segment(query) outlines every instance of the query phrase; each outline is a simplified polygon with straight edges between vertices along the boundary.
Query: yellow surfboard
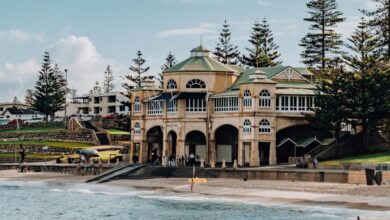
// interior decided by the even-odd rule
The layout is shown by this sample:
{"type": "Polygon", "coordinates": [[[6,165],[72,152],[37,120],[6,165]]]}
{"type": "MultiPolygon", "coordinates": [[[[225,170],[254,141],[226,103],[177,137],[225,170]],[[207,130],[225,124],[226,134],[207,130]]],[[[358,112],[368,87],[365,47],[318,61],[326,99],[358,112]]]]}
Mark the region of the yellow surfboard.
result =
{"type": "Polygon", "coordinates": [[[191,183],[199,184],[203,183],[207,183],[207,179],[203,178],[189,178],[188,181],[188,183],[192,184],[191,183]]]}

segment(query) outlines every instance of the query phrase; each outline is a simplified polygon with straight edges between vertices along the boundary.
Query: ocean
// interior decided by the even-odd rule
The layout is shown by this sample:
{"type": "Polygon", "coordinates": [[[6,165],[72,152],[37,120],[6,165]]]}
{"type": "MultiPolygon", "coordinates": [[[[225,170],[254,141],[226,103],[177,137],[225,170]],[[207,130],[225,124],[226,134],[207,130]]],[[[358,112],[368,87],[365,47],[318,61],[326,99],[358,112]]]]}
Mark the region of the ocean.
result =
{"type": "Polygon", "coordinates": [[[202,220],[221,219],[225,220],[250,219],[287,219],[302,220],[355,219],[359,215],[369,215],[376,214],[380,216],[380,213],[364,211],[346,208],[302,205],[285,205],[265,204],[233,200],[228,198],[211,198],[207,196],[197,194],[149,191],[127,187],[107,185],[83,184],[62,184],[31,181],[32,182],[12,181],[0,181],[0,211],[2,220],[40,220],[75,219],[96,220],[100,219],[115,220],[125,219],[154,220],[165,220],[179,219],[202,220]]]}

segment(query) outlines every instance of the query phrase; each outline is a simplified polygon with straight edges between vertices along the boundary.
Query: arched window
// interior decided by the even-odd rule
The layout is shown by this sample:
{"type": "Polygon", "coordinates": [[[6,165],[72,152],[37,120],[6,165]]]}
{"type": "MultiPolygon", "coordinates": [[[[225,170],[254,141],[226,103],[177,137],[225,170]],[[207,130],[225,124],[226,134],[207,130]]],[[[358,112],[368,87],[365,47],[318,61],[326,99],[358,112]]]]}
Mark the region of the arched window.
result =
{"type": "Polygon", "coordinates": [[[141,133],[141,127],[139,123],[137,121],[134,126],[134,135],[140,135],[141,133]]]}
{"type": "Polygon", "coordinates": [[[271,98],[270,93],[266,90],[262,90],[260,93],[260,97],[259,106],[262,107],[271,107],[271,98]]]}
{"type": "Polygon", "coordinates": [[[246,133],[251,133],[251,121],[249,119],[245,119],[243,125],[243,132],[246,133]]]}
{"type": "Polygon", "coordinates": [[[270,133],[271,131],[271,127],[269,121],[266,119],[262,119],[259,124],[259,132],[262,133],[270,133]]]}
{"type": "Polygon", "coordinates": [[[134,111],[136,112],[140,112],[141,110],[141,104],[139,96],[137,96],[135,97],[134,106],[134,111]]]}
{"type": "Polygon", "coordinates": [[[251,107],[252,105],[252,101],[251,94],[249,90],[245,90],[243,96],[243,107],[251,107]]]}
{"type": "Polygon", "coordinates": [[[177,87],[176,81],[172,79],[170,79],[167,83],[167,89],[176,89],[177,87]]]}
{"type": "Polygon", "coordinates": [[[206,86],[205,82],[199,79],[193,79],[189,81],[188,81],[186,85],[186,88],[206,88],[206,86]]]}

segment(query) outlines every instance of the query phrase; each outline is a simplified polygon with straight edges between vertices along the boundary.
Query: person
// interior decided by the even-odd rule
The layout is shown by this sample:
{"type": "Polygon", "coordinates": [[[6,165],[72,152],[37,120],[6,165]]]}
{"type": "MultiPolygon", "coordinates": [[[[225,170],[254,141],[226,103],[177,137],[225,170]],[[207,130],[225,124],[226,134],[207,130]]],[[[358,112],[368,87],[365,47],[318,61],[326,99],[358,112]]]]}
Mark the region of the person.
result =
{"type": "Polygon", "coordinates": [[[23,164],[25,159],[25,151],[23,147],[24,146],[20,146],[21,150],[19,151],[20,157],[20,164],[23,164]]]}
{"type": "Polygon", "coordinates": [[[317,157],[314,157],[313,164],[313,168],[316,169],[317,167],[318,162],[317,157]]]}
{"type": "Polygon", "coordinates": [[[195,161],[195,156],[191,151],[189,158],[190,167],[191,166],[193,166],[195,161]]]}

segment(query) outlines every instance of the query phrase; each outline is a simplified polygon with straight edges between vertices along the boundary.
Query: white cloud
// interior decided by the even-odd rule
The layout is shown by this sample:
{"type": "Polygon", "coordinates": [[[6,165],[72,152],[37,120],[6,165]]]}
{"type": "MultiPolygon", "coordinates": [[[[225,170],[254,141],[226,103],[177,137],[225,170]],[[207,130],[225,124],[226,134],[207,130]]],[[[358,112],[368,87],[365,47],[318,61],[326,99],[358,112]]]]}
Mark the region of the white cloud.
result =
{"type": "Polygon", "coordinates": [[[60,39],[49,47],[49,51],[51,55],[53,63],[57,63],[62,69],[68,69],[68,78],[70,87],[76,89],[79,94],[88,92],[93,86],[96,80],[102,83],[104,76],[104,72],[107,65],[111,65],[114,74],[117,90],[121,89],[120,75],[127,72],[127,67],[111,59],[103,57],[97,50],[94,44],[86,37],[79,37],[71,35],[65,38],[60,39]]]}
{"type": "Polygon", "coordinates": [[[45,33],[41,32],[37,33],[31,33],[24,31],[20,29],[13,29],[9,30],[0,30],[0,40],[5,40],[15,42],[21,42],[34,41],[41,42],[43,41],[45,37],[45,33]]]}
{"type": "Polygon", "coordinates": [[[267,0],[258,0],[257,3],[258,4],[264,6],[269,6],[272,4],[267,0]]]}
{"type": "Polygon", "coordinates": [[[345,21],[338,24],[336,28],[337,33],[341,33],[343,38],[349,38],[351,35],[355,30],[358,24],[361,19],[360,17],[353,16],[349,16],[348,18],[347,16],[345,21]]]}
{"type": "Polygon", "coordinates": [[[202,34],[206,35],[209,34],[216,34],[217,32],[216,30],[217,26],[216,24],[208,23],[202,23],[195,27],[189,28],[175,29],[171,29],[162,31],[157,33],[156,36],[159,38],[163,38],[177,36],[199,36],[202,34]]]}

